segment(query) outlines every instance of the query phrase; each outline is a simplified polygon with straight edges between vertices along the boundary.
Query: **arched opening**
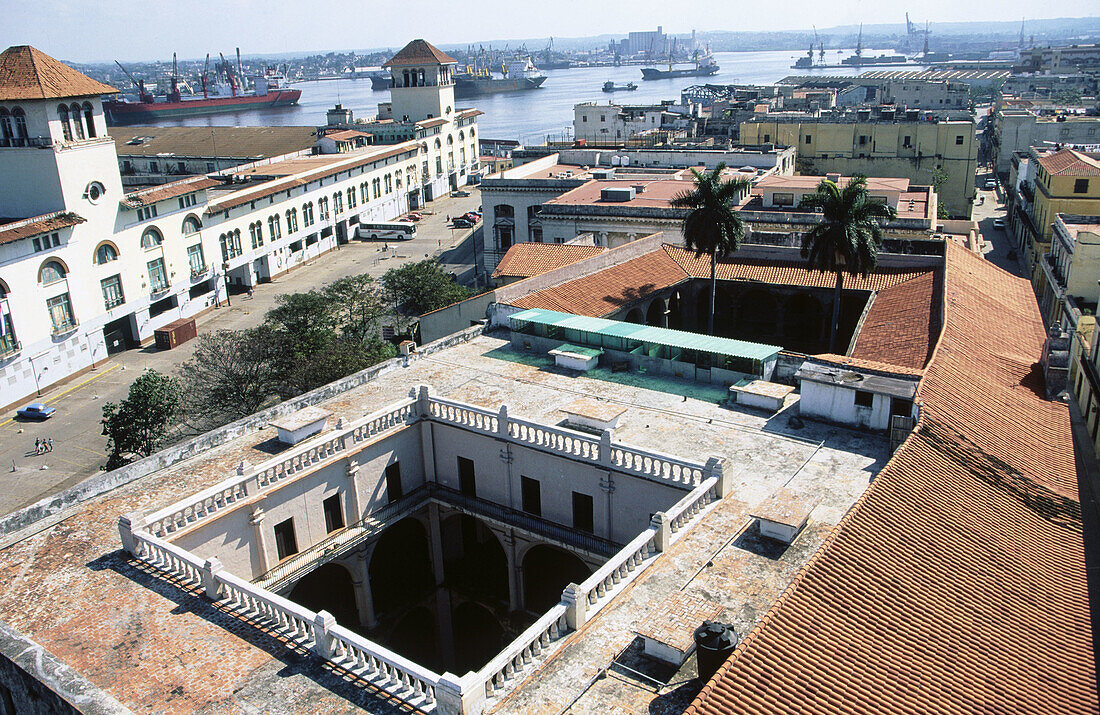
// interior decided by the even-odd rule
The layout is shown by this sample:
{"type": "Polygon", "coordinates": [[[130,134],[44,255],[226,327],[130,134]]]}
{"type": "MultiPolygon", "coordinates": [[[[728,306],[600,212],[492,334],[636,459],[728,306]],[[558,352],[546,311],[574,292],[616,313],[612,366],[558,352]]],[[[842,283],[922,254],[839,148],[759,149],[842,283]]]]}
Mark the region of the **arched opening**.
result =
{"type": "Polygon", "coordinates": [[[158,229],[154,227],[150,226],[143,233],[141,239],[141,246],[146,249],[158,246],[162,243],[163,238],[158,229]]]}
{"type": "Polygon", "coordinates": [[[445,669],[439,641],[439,630],[435,616],[429,607],[417,606],[405,614],[394,627],[385,641],[386,646],[403,656],[421,665],[437,672],[441,672],[445,669]]]}
{"type": "Polygon", "coordinates": [[[797,294],[789,299],[786,304],[784,317],[783,346],[789,349],[804,352],[817,352],[822,348],[821,339],[825,317],[821,304],[816,298],[807,294],[797,294]]]}
{"type": "Polygon", "coordinates": [[[66,277],[67,271],[63,263],[55,259],[51,259],[42,264],[39,273],[39,282],[44,285],[62,280],[66,277]]]}
{"type": "Polygon", "coordinates": [[[70,112],[73,122],[76,137],[79,141],[85,139],[85,133],[83,124],[81,120],[81,112],[80,105],[74,103],[70,108],[70,112]]]}
{"type": "Polygon", "coordinates": [[[636,307],[630,310],[625,317],[625,322],[636,324],[644,324],[644,317],[641,309],[636,307]]]}
{"type": "Polygon", "coordinates": [[[738,301],[737,318],[734,329],[734,334],[740,338],[757,341],[765,341],[775,335],[778,316],[776,300],[772,294],[763,290],[756,289],[747,291],[741,295],[738,301]]]}
{"type": "Polygon", "coordinates": [[[116,246],[110,242],[103,242],[96,248],[94,260],[95,264],[102,265],[117,260],[119,254],[116,246]]]}
{"type": "Polygon", "coordinates": [[[197,233],[202,227],[201,221],[195,215],[189,215],[184,220],[182,224],[182,234],[187,235],[197,233]]]}
{"type": "Polygon", "coordinates": [[[62,104],[58,108],[58,117],[61,125],[64,141],[73,141],[73,134],[70,122],[69,110],[67,105],[62,104]]]}
{"type": "Polygon", "coordinates": [[[429,540],[422,523],[416,519],[408,517],[388,528],[381,536],[374,550],[368,569],[375,612],[381,614],[411,605],[428,593],[434,586],[434,577],[430,559],[429,540]]]}
{"type": "Polygon", "coordinates": [[[509,603],[507,560],[504,550],[496,536],[482,521],[469,515],[457,514],[444,519],[440,525],[445,577],[447,584],[457,591],[477,600],[494,601],[505,604],[509,603]]]}
{"type": "Polygon", "coordinates": [[[336,563],[328,563],[307,574],[294,587],[287,598],[314,611],[325,610],[332,614],[340,625],[357,630],[361,627],[356,601],[355,588],[350,574],[344,566],[336,563]]]}
{"type": "Polygon", "coordinates": [[[12,139],[14,135],[13,133],[11,117],[8,111],[4,108],[0,106],[0,138],[6,141],[12,139]]]}
{"type": "Polygon", "coordinates": [[[538,545],[533,547],[524,555],[522,564],[523,568],[525,605],[528,611],[543,613],[560,600],[563,589],[570,583],[580,583],[590,575],[590,570],[579,557],[558,547],[547,545],[538,545]]]}
{"type": "Polygon", "coordinates": [[[646,323],[651,326],[658,327],[665,327],[666,316],[664,308],[665,304],[663,299],[658,298],[652,301],[647,311],[646,318],[646,323]]]}
{"type": "Polygon", "coordinates": [[[28,139],[28,133],[26,123],[26,117],[24,112],[19,106],[12,109],[11,114],[14,126],[14,135],[16,139],[28,139]]]}
{"type": "Polygon", "coordinates": [[[669,297],[668,312],[668,327],[677,330],[682,329],[683,323],[683,311],[680,293],[676,291],[669,297]]]}
{"type": "Polygon", "coordinates": [[[476,603],[467,601],[460,604],[455,608],[452,615],[455,649],[455,671],[461,673],[478,670],[491,659],[506,645],[502,626],[488,609],[476,603]]]}
{"type": "Polygon", "coordinates": [[[93,115],[93,110],[92,105],[88,102],[84,102],[82,106],[82,111],[84,118],[88,138],[92,138],[96,137],[96,133],[93,115]]]}

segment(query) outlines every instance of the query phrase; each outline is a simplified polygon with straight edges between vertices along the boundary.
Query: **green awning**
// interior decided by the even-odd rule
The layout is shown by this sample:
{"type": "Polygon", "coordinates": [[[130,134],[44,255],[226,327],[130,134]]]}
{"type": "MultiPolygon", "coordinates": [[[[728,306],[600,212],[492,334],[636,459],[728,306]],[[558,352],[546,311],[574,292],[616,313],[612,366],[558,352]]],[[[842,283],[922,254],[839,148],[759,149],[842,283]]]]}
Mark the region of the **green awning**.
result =
{"type": "Polygon", "coordinates": [[[529,309],[509,316],[513,329],[517,322],[532,323],[569,329],[605,336],[630,339],[636,341],[720,355],[763,361],[775,359],[782,347],[727,338],[703,335],[690,332],[577,315],[541,309],[529,309]]]}

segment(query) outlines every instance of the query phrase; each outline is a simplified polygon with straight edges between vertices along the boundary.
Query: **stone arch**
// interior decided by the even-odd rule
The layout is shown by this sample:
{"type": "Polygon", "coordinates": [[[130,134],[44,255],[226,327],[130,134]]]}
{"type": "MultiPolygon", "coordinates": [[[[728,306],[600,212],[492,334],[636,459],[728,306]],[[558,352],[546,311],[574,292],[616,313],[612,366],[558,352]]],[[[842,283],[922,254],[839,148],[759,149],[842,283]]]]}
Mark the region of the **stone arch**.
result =
{"type": "Polygon", "coordinates": [[[93,262],[97,265],[102,265],[118,259],[120,252],[116,244],[112,241],[100,241],[93,253],[93,262]]]}
{"type": "Polygon", "coordinates": [[[6,298],[10,293],[10,289],[8,285],[0,278],[0,299],[6,298]]]}
{"type": "Polygon", "coordinates": [[[344,565],[336,562],[329,562],[310,572],[296,583],[287,598],[314,611],[325,610],[332,614],[340,625],[355,629],[359,627],[360,621],[352,575],[344,565]]]}
{"type": "Polygon", "coordinates": [[[527,610],[542,614],[560,600],[562,590],[571,582],[580,583],[591,574],[591,570],[578,556],[562,548],[547,544],[538,544],[529,548],[522,556],[523,574],[524,602],[527,610]]]}
{"type": "Polygon", "coordinates": [[[440,521],[440,537],[442,544],[444,573],[447,582],[460,591],[480,600],[490,600],[505,604],[509,603],[508,562],[504,548],[495,532],[480,519],[466,514],[452,514],[440,521]]]}
{"type": "Polygon", "coordinates": [[[46,284],[55,282],[65,278],[69,272],[67,265],[62,259],[55,257],[51,257],[42,263],[38,273],[39,283],[46,284]]]}
{"type": "Polygon", "coordinates": [[[821,338],[827,317],[824,308],[819,300],[811,294],[799,293],[788,298],[784,310],[784,328],[783,333],[784,347],[795,350],[807,352],[817,352],[821,347],[821,338]]]}
{"type": "Polygon", "coordinates": [[[668,303],[668,323],[667,327],[674,329],[682,329],[683,325],[683,312],[682,299],[679,291],[674,291],[669,298],[668,303]]]}
{"type": "Polygon", "coordinates": [[[625,322],[637,324],[645,324],[644,316],[640,308],[636,307],[628,312],[625,318],[625,322]]]}
{"type": "Polygon", "coordinates": [[[650,303],[646,313],[646,317],[645,321],[647,325],[658,327],[666,327],[666,305],[665,300],[661,298],[657,298],[650,303]]]}
{"type": "Polygon", "coordinates": [[[488,608],[473,601],[464,601],[453,608],[452,619],[455,648],[455,672],[477,671],[497,654],[506,643],[504,629],[499,621],[488,608]]]}
{"type": "Polygon", "coordinates": [[[383,614],[413,603],[431,590],[435,582],[431,563],[428,534],[422,522],[413,518],[405,518],[386,529],[378,539],[368,565],[368,570],[371,592],[376,613],[383,614]]]}
{"type": "Polygon", "coordinates": [[[738,337],[753,340],[761,340],[774,335],[778,319],[778,305],[776,299],[769,291],[762,289],[751,289],[742,293],[737,301],[735,332],[738,337]]]}
{"type": "Polygon", "coordinates": [[[182,221],[181,228],[183,235],[190,235],[198,232],[203,226],[200,218],[196,215],[192,213],[187,215],[182,221]]]}

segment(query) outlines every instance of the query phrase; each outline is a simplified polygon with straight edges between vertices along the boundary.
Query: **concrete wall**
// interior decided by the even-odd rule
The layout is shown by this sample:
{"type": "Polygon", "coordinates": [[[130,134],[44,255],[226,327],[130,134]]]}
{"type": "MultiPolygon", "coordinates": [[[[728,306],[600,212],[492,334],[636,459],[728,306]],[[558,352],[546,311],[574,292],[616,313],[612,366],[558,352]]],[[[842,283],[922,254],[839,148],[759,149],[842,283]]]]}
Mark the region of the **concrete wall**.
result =
{"type": "Polygon", "coordinates": [[[889,427],[891,397],[873,393],[871,408],[855,405],[855,399],[857,390],[835,385],[828,385],[804,379],[801,383],[801,397],[799,403],[800,414],[807,417],[820,419],[859,428],[878,430],[884,430],[889,427]]]}
{"type": "Polygon", "coordinates": [[[496,291],[489,291],[454,304],[431,312],[419,317],[419,340],[421,344],[433,342],[448,335],[468,328],[475,324],[485,320],[489,305],[496,301],[496,291]]]}

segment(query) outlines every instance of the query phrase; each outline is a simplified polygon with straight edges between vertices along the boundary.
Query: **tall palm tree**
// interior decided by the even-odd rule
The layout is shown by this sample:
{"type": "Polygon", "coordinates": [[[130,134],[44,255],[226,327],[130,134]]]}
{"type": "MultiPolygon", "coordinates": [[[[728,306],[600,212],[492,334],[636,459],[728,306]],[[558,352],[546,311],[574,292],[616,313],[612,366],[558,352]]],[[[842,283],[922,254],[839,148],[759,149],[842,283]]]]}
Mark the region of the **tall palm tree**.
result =
{"type": "Polygon", "coordinates": [[[711,272],[710,313],[707,334],[714,334],[716,286],[716,265],[718,260],[729,256],[737,250],[744,236],[744,223],[738,211],[733,208],[733,202],[751,186],[745,179],[724,179],[721,175],[726,165],[720,162],[712,171],[704,173],[692,168],[695,186],[693,190],[682,192],[670,202],[673,207],[691,209],[681,224],[685,248],[695,251],[697,257],[707,253],[710,257],[711,272]]]}
{"type": "Polygon", "coordinates": [[[836,353],[836,341],[839,328],[840,305],[844,274],[867,276],[877,266],[877,252],[882,240],[881,220],[896,219],[896,211],[887,204],[872,199],[867,192],[866,176],[857,173],[851,177],[842,190],[836,183],[827,179],[821,181],[814,194],[805,195],[799,205],[804,208],[820,209],[823,215],[821,222],[803,235],[801,253],[811,268],[836,274],[829,348],[830,353],[836,353]]]}

